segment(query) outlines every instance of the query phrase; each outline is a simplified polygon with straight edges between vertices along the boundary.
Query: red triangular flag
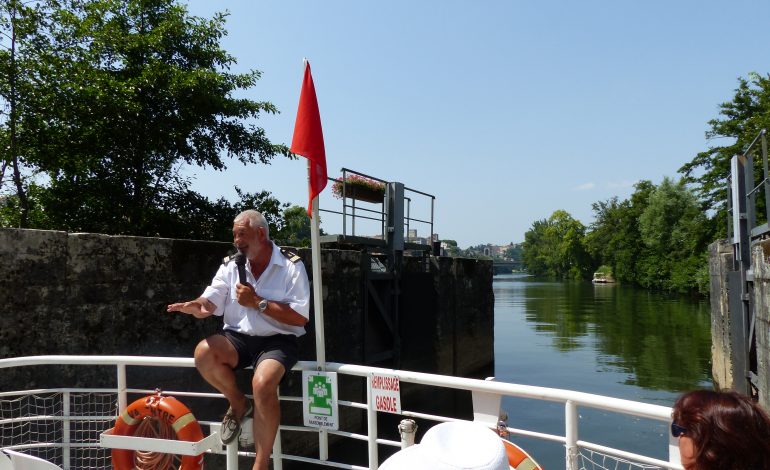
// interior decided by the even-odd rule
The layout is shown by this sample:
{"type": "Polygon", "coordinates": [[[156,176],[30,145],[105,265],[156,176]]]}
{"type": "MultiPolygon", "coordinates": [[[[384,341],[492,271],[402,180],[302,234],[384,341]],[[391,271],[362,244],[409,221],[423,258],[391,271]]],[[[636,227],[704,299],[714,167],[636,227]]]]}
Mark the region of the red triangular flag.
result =
{"type": "Polygon", "coordinates": [[[312,77],[309,62],[306,64],[291,147],[290,152],[306,157],[310,161],[309,168],[309,192],[308,215],[312,218],[312,201],[325,187],[327,183],[327,174],[324,141],[318,105],[312,77]]]}

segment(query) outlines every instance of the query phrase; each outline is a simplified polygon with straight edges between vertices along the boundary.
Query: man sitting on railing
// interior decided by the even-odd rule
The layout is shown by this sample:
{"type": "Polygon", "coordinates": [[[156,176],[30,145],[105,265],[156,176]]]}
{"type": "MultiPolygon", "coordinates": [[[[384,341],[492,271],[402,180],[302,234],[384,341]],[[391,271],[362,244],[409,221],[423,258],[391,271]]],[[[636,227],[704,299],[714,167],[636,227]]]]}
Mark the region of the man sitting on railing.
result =
{"type": "Polygon", "coordinates": [[[255,470],[267,469],[272,448],[280,419],[280,412],[277,389],[282,378],[298,360],[298,337],[305,333],[304,327],[309,317],[309,281],[303,264],[295,253],[278,248],[269,238],[268,224],[261,213],[248,209],[235,218],[233,227],[234,245],[246,258],[246,280],[239,282],[238,266],[231,256],[225,259],[210,284],[200,297],[191,301],[167,305],[167,312],[179,311],[202,319],[212,315],[223,316],[224,322],[223,330],[199,343],[195,351],[195,364],[202,376],[228,399],[231,405],[224,418],[221,433],[222,442],[227,444],[239,438],[242,421],[253,413],[253,429],[256,451],[255,470]],[[237,387],[234,370],[254,366],[252,385],[254,406],[237,387]]]}

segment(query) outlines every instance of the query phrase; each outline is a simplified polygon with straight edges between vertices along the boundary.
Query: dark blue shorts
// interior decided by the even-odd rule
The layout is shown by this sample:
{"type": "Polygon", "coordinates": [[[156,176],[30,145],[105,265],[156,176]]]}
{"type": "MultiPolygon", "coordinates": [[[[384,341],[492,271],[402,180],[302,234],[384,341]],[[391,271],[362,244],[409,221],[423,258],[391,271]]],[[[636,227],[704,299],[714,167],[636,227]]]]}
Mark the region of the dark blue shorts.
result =
{"type": "Polygon", "coordinates": [[[256,369],[257,365],[267,359],[273,359],[284,365],[286,375],[298,361],[298,341],[295,335],[284,335],[280,334],[269,336],[252,336],[229,330],[222,330],[217,333],[224,336],[234,347],[238,355],[238,362],[234,370],[240,370],[251,366],[256,369]]]}

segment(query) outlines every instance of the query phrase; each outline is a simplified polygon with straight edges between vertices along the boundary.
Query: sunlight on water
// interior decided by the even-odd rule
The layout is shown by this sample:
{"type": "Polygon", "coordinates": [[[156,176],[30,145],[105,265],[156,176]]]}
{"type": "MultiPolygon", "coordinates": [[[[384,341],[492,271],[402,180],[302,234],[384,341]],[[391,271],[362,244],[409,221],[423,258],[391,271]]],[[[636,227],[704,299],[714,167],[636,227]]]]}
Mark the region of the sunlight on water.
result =
{"type": "MultiPolygon", "coordinates": [[[[710,323],[708,302],[661,294],[619,285],[594,285],[588,282],[553,282],[536,280],[524,274],[495,276],[493,284],[495,299],[495,369],[498,380],[517,383],[567,389],[670,406],[683,390],[712,387],[710,373],[710,323]]],[[[580,409],[580,439],[667,459],[667,432],[664,424],[590,409],[580,409]]],[[[511,399],[502,402],[509,416],[509,426],[564,435],[564,405],[511,399]]],[[[546,470],[564,468],[564,447],[559,444],[527,439],[513,438],[531,453],[546,470]]]]}

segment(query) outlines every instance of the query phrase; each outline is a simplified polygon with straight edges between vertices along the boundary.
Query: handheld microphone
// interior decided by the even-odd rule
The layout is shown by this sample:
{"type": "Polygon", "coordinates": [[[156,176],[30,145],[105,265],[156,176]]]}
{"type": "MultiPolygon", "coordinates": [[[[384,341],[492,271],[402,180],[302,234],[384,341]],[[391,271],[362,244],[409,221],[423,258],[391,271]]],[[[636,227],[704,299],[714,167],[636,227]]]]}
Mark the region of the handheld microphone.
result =
{"type": "Polygon", "coordinates": [[[244,285],[248,285],[247,280],[245,266],[246,260],[246,256],[238,249],[238,253],[234,255],[234,260],[237,266],[239,277],[239,282],[244,285]]]}

